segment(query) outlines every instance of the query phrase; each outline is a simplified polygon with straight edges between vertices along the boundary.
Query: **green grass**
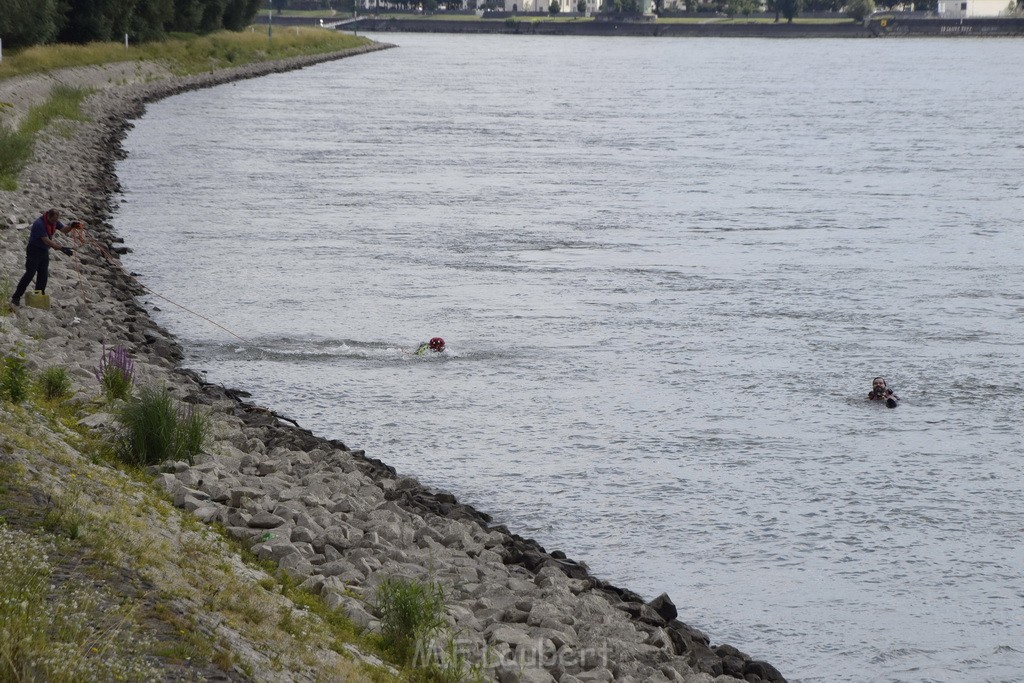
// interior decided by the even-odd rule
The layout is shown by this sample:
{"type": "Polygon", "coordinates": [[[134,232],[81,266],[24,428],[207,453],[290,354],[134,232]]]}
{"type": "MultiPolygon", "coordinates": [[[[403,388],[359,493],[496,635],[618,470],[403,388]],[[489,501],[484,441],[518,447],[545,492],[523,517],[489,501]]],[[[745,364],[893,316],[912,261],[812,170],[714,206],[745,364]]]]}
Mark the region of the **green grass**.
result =
{"type": "Polygon", "coordinates": [[[0,593],[0,681],[43,680],[57,682],[91,680],[143,680],[158,677],[160,673],[136,651],[143,644],[132,638],[129,606],[110,610],[100,603],[102,589],[75,578],[58,582],[55,575],[56,561],[60,559],[60,550],[51,538],[25,534],[0,524],[0,593]]]}
{"type": "Polygon", "coordinates": [[[186,410],[176,406],[167,388],[145,387],[139,392],[139,396],[126,404],[119,415],[121,430],[119,435],[118,452],[123,461],[132,465],[153,465],[169,460],[187,460],[191,463],[195,455],[200,452],[209,429],[209,420],[203,413],[193,409],[186,410]]]}
{"type": "Polygon", "coordinates": [[[0,122],[0,189],[11,191],[17,189],[17,177],[31,158],[36,135],[55,120],[81,121],[86,119],[81,110],[81,103],[91,90],[58,85],[52,89],[49,99],[45,102],[30,109],[16,131],[0,122]]]}
{"type": "MultiPolygon", "coordinates": [[[[0,122],[0,190],[13,191],[17,189],[17,177],[30,158],[33,150],[33,137],[11,129],[0,122]]],[[[10,298],[9,294],[4,298],[3,311],[5,315],[10,311],[6,301],[10,298]]]]}
{"type": "Polygon", "coordinates": [[[398,661],[405,666],[417,664],[416,657],[447,624],[445,617],[446,609],[444,598],[440,585],[401,578],[387,578],[377,587],[376,604],[381,620],[381,636],[384,647],[398,661]]]}
{"type": "Polygon", "coordinates": [[[275,31],[272,39],[268,39],[266,28],[252,27],[244,32],[219,32],[207,35],[175,34],[165,40],[124,47],[122,43],[111,42],[76,45],[65,44],[36,46],[17,51],[6,51],[0,67],[0,79],[64,68],[124,62],[156,61],[165,64],[174,74],[185,75],[262,61],[344,50],[369,44],[369,39],[326,29],[301,27],[275,31]]]}
{"type": "Polygon", "coordinates": [[[45,103],[31,108],[19,127],[22,133],[34,135],[44,129],[53,121],[57,119],[66,119],[76,121],[87,120],[81,110],[81,104],[85,97],[90,94],[92,90],[58,85],[51,92],[50,97],[45,103]]]}
{"type": "Polygon", "coordinates": [[[41,373],[37,379],[37,388],[45,400],[50,401],[57,401],[68,397],[71,393],[72,384],[65,368],[58,366],[52,366],[47,368],[41,373]]]}

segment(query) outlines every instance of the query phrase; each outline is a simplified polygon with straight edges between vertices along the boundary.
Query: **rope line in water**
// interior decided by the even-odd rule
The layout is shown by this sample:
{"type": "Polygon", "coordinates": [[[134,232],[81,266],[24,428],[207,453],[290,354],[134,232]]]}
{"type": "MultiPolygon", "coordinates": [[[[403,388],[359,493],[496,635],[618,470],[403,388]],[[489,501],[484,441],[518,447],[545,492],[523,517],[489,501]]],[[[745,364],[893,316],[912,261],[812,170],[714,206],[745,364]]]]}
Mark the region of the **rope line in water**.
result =
{"type": "MultiPolygon", "coordinates": [[[[129,279],[151,295],[157,297],[178,308],[208,322],[246,344],[250,343],[249,341],[208,317],[197,312],[153,290],[141,282],[123,267],[119,260],[114,257],[105,246],[85,232],[84,226],[79,226],[69,231],[77,248],[92,246],[111,264],[123,272],[129,279]]],[[[90,303],[86,292],[87,284],[81,270],[80,258],[75,259],[84,301],[90,303]]]]}

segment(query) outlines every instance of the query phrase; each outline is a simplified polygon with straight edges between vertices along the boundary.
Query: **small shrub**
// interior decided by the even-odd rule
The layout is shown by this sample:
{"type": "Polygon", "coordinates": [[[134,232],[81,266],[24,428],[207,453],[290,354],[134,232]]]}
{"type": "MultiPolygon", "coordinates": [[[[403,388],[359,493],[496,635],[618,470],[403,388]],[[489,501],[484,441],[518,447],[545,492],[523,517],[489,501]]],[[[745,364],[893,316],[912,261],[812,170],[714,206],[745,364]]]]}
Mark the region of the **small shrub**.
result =
{"type": "Polygon", "coordinates": [[[135,378],[134,371],[134,363],[127,349],[120,345],[113,349],[104,351],[100,364],[94,372],[102,387],[107,400],[126,399],[131,393],[135,378]]]}
{"type": "Polygon", "coordinates": [[[19,353],[14,355],[9,355],[4,358],[2,370],[0,374],[0,395],[13,403],[20,403],[27,398],[29,387],[29,378],[27,366],[23,354],[19,353]]]}
{"type": "Polygon", "coordinates": [[[418,651],[422,652],[434,636],[447,625],[443,592],[440,585],[432,582],[424,584],[415,580],[393,577],[384,580],[378,587],[376,593],[376,604],[381,620],[381,636],[384,649],[404,665],[413,664],[418,651]]]}
{"type": "Polygon", "coordinates": [[[71,381],[65,368],[56,366],[46,368],[38,379],[38,387],[44,398],[49,401],[59,400],[67,397],[71,392],[71,381]]]}
{"type": "Polygon", "coordinates": [[[127,463],[143,466],[156,464],[169,460],[186,460],[190,463],[194,463],[194,456],[200,452],[209,430],[209,418],[193,408],[181,409],[176,406],[166,387],[158,388],[147,387],[141,390],[137,398],[125,404],[119,417],[121,425],[117,447],[119,457],[127,463]]]}

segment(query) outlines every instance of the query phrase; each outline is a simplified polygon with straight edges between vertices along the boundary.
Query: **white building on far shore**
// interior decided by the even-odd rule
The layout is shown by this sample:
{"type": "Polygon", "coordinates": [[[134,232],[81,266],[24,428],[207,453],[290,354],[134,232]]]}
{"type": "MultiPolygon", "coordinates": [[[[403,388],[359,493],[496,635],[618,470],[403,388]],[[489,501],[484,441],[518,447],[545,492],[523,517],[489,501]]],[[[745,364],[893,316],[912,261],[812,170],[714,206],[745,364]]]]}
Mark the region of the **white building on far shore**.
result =
{"type": "Polygon", "coordinates": [[[1006,16],[1012,12],[1013,4],[1008,0],[939,0],[937,10],[939,15],[945,18],[973,18],[1006,16]]]}

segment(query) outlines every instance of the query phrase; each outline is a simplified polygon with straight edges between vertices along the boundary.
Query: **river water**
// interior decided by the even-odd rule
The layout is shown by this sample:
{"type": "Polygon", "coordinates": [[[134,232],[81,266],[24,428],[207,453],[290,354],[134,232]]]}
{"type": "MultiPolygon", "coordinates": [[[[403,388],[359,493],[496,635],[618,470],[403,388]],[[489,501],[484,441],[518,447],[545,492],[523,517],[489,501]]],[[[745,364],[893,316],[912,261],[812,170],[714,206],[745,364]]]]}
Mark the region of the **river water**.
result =
{"type": "Polygon", "coordinates": [[[776,665],[792,681],[1020,681],[1024,667],[1024,525],[1022,448],[1024,301],[1024,144],[1021,130],[1020,40],[794,41],[386,35],[399,49],[184,95],[153,105],[125,142],[129,157],[118,166],[126,196],[114,224],[135,252],[124,260],[153,290],[218,322],[245,341],[155,298],[156,316],[184,342],[190,365],[312,428],[461,497],[523,534],[586,562],[596,574],[651,597],[668,591],[685,621],[776,665]],[[904,400],[895,411],[865,401],[872,377],[883,373],[904,400]],[[449,342],[443,356],[410,356],[417,343],[438,334],[449,342]]]}

